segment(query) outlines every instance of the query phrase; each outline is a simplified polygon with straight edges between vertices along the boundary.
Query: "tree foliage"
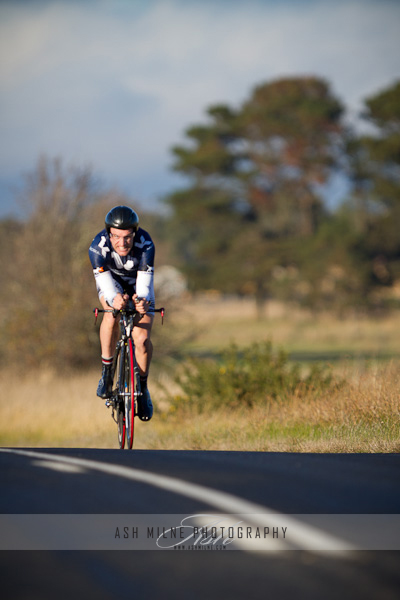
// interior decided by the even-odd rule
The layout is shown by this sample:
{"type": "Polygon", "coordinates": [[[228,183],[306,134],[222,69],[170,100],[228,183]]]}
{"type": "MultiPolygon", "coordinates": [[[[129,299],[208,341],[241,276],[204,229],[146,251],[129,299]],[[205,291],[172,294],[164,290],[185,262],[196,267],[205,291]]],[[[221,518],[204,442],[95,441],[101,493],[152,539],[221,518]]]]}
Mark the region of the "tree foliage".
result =
{"type": "Polygon", "coordinates": [[[24,203],[28,216],[26,221],[15,225],[15,233],[9,236],[9,248],[14,260],[5,263],[5,285],[2,289],[2,304],[8,317],[4,319],[2,330],[4,357],[11,361],[30,366],[46,363],[77,365],[87,361],[87,357],[92,355],[90,337],[85,310],[89,298],[93,297],[85,272],[87,268],[86,262],[87,246],[90,242],[89,223],[85,212],[94,200],[92,176],[87,169],[73,169],[65,173],[60,161],[50,162],[42,158],[37,169],[26,181],[24,203]]]}
{"type": "Polygon", "coordinates": [[[363,232],[363,241],[364,259],[369,262],[372,287],[393,285],[400,278],[400,240],[399,233],[400,217],[400,81],[365,101],[366,108],[363,115],[366,120],[373,128],[372,133],[352,140],[350,159],[352,170],[351,174],[355,182],[353,198],[351,202],[358,226],[363,232]]]}
{"type": "Polygon", "coordinates": [[[268,296],[297,300],[314,307],[342,309],[351,306],[369,306],[377,302],[377,289],[392,285],[398,276],[400,249],[397,232],[400,218],[399,189],[400,121],[400,83],[367,100],[364,118],[375,126],[375,135],[359,137],[343,122],[344,108],[331,91],[326,81],[313,77],[283,79],[259,85],[237,110],[225,105],[213,106],[207,109],[208,123],[189,127],[186,132],[187,144],[174,147],[175,170],[189,177],[190,185],[168,197],[167,201],[172,209],[171,225],[176,252],[194,290],[209,287],[225,292],[254,295],[260,306],[268,296]],[[354,186],[346,204],[327,211],[322,191],[334,173],[345,169],[354,186]]]}
{"type": "Polygon", "coordinates": [[[331,93],[325,82],[315,78],[295,78],[276,81],[257,87],[248,101],[237,111],[223,105],[208,108],[210,124],[191,127],[185,132],[189,140],[189,146],[178,146],[173,149],[176,158],[175,169],[189,176],[193,186],[170,196],[168,200],[173,210],[173,222],[178,254],[183,258],[182,263],[194,287],[212,286],[227,291],[253,294],[262,302],[272,291],[270,282],[274,268],[293,261],[293,239],[303,240],[313,235],[324,216],[323,204],[317,192],[317,186],[325,182],[336,162],[337,147],[339,143],[341,106],[331,93]]]}

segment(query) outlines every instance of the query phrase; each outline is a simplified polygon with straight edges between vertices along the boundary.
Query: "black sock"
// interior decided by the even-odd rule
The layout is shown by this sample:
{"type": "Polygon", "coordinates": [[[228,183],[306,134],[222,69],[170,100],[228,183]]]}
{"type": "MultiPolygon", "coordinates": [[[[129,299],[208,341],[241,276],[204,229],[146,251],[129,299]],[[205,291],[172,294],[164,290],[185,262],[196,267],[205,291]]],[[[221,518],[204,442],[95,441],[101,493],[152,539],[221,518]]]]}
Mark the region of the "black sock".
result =
{"type": "Polygon", "coordinates": [[[148,377],[147,375],[145,376],[140,376],[140,382],[142,391],[146,390],[147,388],[147,381],[148,377]]]}
{"type": "Polygon", "coordinates": [[[113,357],[109,358],[106,358],[102,356],[101,358],[102,360],[102,364],[105,366],[111,366],[113,362],[113,357]]]}

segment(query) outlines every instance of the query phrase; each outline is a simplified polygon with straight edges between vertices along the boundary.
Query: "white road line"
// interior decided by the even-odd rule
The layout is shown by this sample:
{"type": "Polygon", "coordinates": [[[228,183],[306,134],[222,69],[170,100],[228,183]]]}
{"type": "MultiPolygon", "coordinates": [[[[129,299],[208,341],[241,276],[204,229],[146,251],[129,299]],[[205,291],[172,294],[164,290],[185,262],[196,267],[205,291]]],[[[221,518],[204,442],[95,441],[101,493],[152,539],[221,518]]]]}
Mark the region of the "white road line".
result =
{"type": "Polygon", "coordinates": [[[225,513],[245,515],[246,521],[253,526],[264,527],[266,516],[272,528],[285,525],[290,533],[290,545],[281,540],[274,540],[274,544],[267,542],[265,546],[266,551],[298,548],[314,552],[329,552],[333,551],[347,553],[351,551],[359,550],[359,548],[346,541],[300,521],[287,514],[277,512],[266,507],[246,500],[230,494],[183,480],[134,468],[84,459],[39,452],[4,448],[0,448],[0,452],[4,452],[58,463],[102,472],[112,476],[116,476],[150,485],[182,496],[200,501],[225,513]]]}

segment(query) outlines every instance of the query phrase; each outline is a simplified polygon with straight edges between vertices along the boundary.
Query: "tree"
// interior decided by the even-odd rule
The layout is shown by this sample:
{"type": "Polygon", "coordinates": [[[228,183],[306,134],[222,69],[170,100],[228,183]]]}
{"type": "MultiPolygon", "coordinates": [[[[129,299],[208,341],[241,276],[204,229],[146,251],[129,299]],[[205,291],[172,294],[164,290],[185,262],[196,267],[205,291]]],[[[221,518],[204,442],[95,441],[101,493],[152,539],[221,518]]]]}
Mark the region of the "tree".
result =
{"type": "Polygon", "coordinates": [[[88,364],[93,355],[92,344],[94,340],[88,328],[88,316],[85,312],[84,306],[93,293],[88,284],[87,248],[91,240],[85,210],[96,200],[93,177],[88,169],[64,169],[60,160],[50,161],[42,158],[36,169],[26,180],[24,197],[27,219],[19,224],[17,231],[10,237],[13,253],[13,260],[5,265],[6,285],[2,291],[2,303],[7,312],[7,320],[2,330],[2,334],[7,360],[26,366],[32,366],[45,363],[59,366],[88,364]]]}
{"type": "Polygon", "coordinates": [[[365,263],[369,264],[370,280],[370,291],[383,286],[391,286],[395,281],[400,279],[400,239],[399,235],[400,221],[400,80],[382,91],[366,99],[363,117],[372,127],[372,134],[351,138],[348,150],[352,177],[354,184],[354,190],[350,204],[356,221],[356,227],[363,232],[363,249],[365,263]]]}
{"type": "Polygon", "coordinates": [[[193,289],[210,286],[225,291],[254,294],[260,306],[271,291],[272,272],[277,265],[284,266],[297,263],[295,247],[313,234],[325,216],[324,207],[318,192],[318,185],[326,181],[335,165],[341,142],[341,106],[324,81],[316,78],[291,78],[260,85],[238,111],[226,105],[213,106],[208,109],[209,123],[188,128],[186,134],[190,145],[173,147],[176,170],[188,176],[191,184],[187,189],[171,195],[167,200],[173,211],[172,223],[177,250],[193,289]]]}
{"type": "Polygon", "coordinates": [[[316,78],[295,78],[280,80],[257,87],[249,101],[243,107],[239,120],[239,126],[247,148],[248,172],[246,177],[248,185],[248,202],[259,218],[264,218],[266,229],[278,233],[308,236],[315,232],[323,213],[323,204],[315,186],[326,182],[332,169],[336,165],[338,150],[340,146],[342,129],[340,119],[343,109],[338,100],[333,97],[326,82],[316,78]]]}

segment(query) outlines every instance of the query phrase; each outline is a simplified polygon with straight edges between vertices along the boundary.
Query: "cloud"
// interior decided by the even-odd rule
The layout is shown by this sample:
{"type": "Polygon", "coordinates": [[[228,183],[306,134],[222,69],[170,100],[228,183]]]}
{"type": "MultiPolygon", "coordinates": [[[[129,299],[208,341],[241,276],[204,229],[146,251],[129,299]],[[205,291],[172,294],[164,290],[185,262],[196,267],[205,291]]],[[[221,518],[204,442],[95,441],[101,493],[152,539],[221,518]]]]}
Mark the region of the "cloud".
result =
{"type": "Polygon", "coordinates": [[[331,82],[334,92],[355,111],[360,105],[362,98],[391,83],[398,74],[400,4],[388,0],[287,1],[278,3],[251,0],[247,2],[156,0],[146,2],[102,1],[36,1],[29,2],[3,2],[0,6],[0,131],[2,142],[0,157],[0,175],[4,178],[33,168],[39,154],[59,155],[70,161],[91,163],[112,181],[149,195],[156,193],[169,181],[170,146],[181,141],[185,127],[203,119],[206,107],[219,101],[235,105],[245,100],[254,85],[285,75],[317,74],[331,82]]]}

